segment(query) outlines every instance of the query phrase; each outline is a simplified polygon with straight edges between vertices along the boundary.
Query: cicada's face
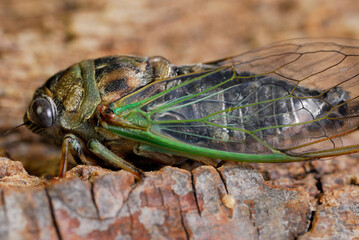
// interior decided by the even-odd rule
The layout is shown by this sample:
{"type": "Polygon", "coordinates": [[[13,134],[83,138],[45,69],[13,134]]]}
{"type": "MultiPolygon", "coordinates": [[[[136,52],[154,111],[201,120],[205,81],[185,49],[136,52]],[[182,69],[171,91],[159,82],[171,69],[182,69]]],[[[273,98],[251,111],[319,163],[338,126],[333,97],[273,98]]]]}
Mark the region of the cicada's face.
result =
{"type": "Polygon", "coordinates": [[[53,95],[51,91],[48,87],[54,79],[57,79],[59,74],[57,74],[50,78],[45,85],[37,89],[33,96],[33,98],[24,116],[24,123],[31,131],[44,137],[48,139],[53,139],[56,144],[61,144],[62,139],[64,134],[59,122],[59,116],[60,112],[57,105],[52,97],[53,95]]]}
{"type": "Polygon", "coordinates": [[[24,122],[27,127],[33,132],[42,136],[53,139],[57,144],[61,143],[62,136],[63,136],[61,128],[57,121],[58,117],[58,111],[55,103],[52,98],[44,94],[43,95],[35,96],[31,102],[24,117],[24,122]]]}

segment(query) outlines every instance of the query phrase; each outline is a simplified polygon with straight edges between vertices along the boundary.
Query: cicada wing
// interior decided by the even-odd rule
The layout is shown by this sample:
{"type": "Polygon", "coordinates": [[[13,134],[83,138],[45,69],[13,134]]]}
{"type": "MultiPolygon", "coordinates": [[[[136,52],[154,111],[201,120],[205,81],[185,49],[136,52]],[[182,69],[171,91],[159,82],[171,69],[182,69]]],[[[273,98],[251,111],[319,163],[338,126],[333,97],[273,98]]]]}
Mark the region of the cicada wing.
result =
{"type": "Polygon", "coordinates": [[[359,84],[357,84],[357,80],[359,72],[359,40],[338,38],[332,39],[303,38],[283,41],[253,51],[249,51],[239,55],[220,60],[206,63],[220,67],[229,66],[233,66],[241,72],[245,71],[257,74],[271,74],[279,80],[294,82],[300,86],[320,90],[326,90],[334,87],[338,85],[350,93],[353,93],[353,97],[359,95],[359,84]]]}
{"type": "Polygon", "coordinates": [[[357,129],[359,121],[358,99],[359,91],[359,43],[343,44],[321,41],[317,42],[300,40],[284,42],[223,60],[206,63],[214,69],[165,80],[151,84],[124,98],[116,105],[119,107],[141,102],[136,109],[141,111],[148,117],[150,124],[147,130],[152,134],[183,144],[236,153],[271,153],[278,150],[293,155],[320,157],[345,153],[359,151],[358,143],[349,143],[343,144],[342,137],[357,129]],[[324,154],[314,154],[324,150],[324,154]],[[343,150],[334,151],[339,148],[343,150]]]}

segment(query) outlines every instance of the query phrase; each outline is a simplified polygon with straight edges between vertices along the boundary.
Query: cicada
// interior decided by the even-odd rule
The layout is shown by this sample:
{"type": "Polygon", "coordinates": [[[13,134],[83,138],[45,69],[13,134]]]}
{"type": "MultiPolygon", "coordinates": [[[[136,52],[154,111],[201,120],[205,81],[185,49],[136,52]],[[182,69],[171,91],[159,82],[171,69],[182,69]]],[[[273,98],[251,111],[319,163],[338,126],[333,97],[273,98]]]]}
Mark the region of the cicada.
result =
{"type": "Polygon", "coordinates": [[[33,132],[52,139],[62,147],[60,177],[65,174],[69,153],[81,164],[101,164],[128,171],[137,176],[142,176],[141,167],[133,164],[126,156],[133,154],[169,165],[177,164],[188,158],[214,166],[221,161],[254,162],[278,162],[301,161],[359,152],[359,142],[343,143],[342,139],[359,128],[359,42],[355,40],[296,39],[277,43],[232,57],[206,63],[176,66],[163,57],[109,56],[77,63],[49,78],[43,86],[37,89],[24,117],[24,124],[33,132]]]}

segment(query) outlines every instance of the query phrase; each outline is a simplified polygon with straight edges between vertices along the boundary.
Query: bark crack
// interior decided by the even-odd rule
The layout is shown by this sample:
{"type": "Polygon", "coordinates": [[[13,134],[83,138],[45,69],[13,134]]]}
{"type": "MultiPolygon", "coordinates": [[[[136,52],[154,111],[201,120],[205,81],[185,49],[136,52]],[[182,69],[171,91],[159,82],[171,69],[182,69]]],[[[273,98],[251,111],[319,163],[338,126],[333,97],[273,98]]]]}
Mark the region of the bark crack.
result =
{"type": "Polygon", "coordinates": [[[136,181],[132,186],[125,199],[125,196],[121,190],[121,193],[124,198],[123,203],[121,207],[117,212],[115,216],[115,219],[120,214],[124,207],[126,207],[129,215],[130,223],[130,233],[131,239],[134,239],[134,233],[133,235],[134,229],[134,222],[132,214],[128,202],[132,193],[136,188],[137,186],[136,181]]]}
{"type": "Polygon", "coordinates": [[[184,217],[181,204],[179,196],[174,192],[172,188],[171,187],[171,191],[172,193],[175,197],[177,201],[177,206],[179,206],[180,219],[182,227],[185,233],[186,237],[186,239],[190,239],[190,235],[189,230],[188,230],[184,221],[184,217]]]}
{"type": "Polygon", "coordinates": [[[297,236],[299,237],[307,232],[308,232],[313,228],[313,224],[316,212],[317,211],[311,211],[311,215],[309,219],[309,223],[307,231],[302,233],[303,234],[299,235],[297,236]]]}
{"type": "MultiPolygon", "coordinates": [[[[162,205],[167,208],[167,206],[165,202],[163,194],[161,190],[161,187],[157,188],[153,181],[151,181],[151,186],[152,184],[154,189],[159,191],[161,199],[162,205]]],[[[160,175],[161,182],[163,183],[164,181],[162,177],[162,175],[160,175]]]]}
{"type": "MultiPolygon", "coordinates": [[[[223,192],[218,189],[218,192],[221,197],[222,197],[221,206],[221,207],[223,211],[229,219],[232,219],[233,215],[233,209],[228,207],[223,201],[224,201],[223,198],[227,196],[222,196],[223,194],[221,193],[223,192]]],[[[228,190],[224,176],[218,169],[219,168],[215,168],[218,173],[223,184],[227,195],[228,197],[230,194],[228,190]]]]}
{"type": "Polygon", "coordinates": [[[129,204],[127,204],[129,200],[132,193],[137,186],[137,185],[135,182],[132,186],[132,187],[128,193],[126,197],[125,199],[125,197],[122,190],[121,189],[121,193],[123,197],[124,198],[123,203],[121,207],[117,212],[115,216],[115,217],[119,217],[118,216],[122,210],[124,206],[127,206],[128,208],[129,213],[130,211],[128,206],[127,205],[129,204]]]}
{"type": "MultiPolygon", "coordinates": [[[[320,172],[318,172],[312,164],[310,164],[311,168],[310,172],[314,173],[314,178],[317,180],[316,187],[319,192],[316,197],[317,204],[318,204],[316,208],[323,204],[321,204],[319,199],[322,194],[324,194],[323,185],[321,179],[322,176],[320,176],[320,172]]],[[[317,211],[313,210],[315,211],[311,211],[311,213],[308,219],[309,221],[308,228],[303,233],[298,235],[297,238],[298,238],[308,232],[310,232],[313,227],[314,220],[316,215],[317,211]]]]}
{"type": "Polygon", "coordinates": [[[191,174],[191,181],[193,192],[194,198],[196,205],[199,216],[202,217],[201,214],[201,212],[197,197],[196,190],[194,182],[194,176],[192,172],[190,172],[191,174]]]}
{"type": "MultiPolygon", "coordinates": [[[[155,183],[151,181],[151,185],[152,184],[154,189],[159,192],[161,199],[161,203],[163,207],[164,207],[166,212],[169,217],[170,214],[170,208],[166,203],[164,199],[163,193],[160,186],[158,189],[155,184],[153,184],[155,183]]],[[[160,177],[162,182],[163,182],[163,179],[161,175],[160,177]]]]}
{"type": "Polygon", "coordinates": [[[222,174],[218,169],[219,168],[215,168],[219,175],[223,183],[225,190],[227,194],[229,193],[226,183],[226,182],[223,175],[222,174]]]}
{"type": "Polygon", "coordinates": [[[91,183],[90,181],[91,187],[90,192],[92,201],[93,201],[94,206],[96,210],[96,214],[98,219],[100,219],[100,213],[99,208],[96,201],[94,191],[94,183],[91,183]]]}
{"type": "MultiPolygon", "coordinates": [[[[67,203],[65,202],[67,201],[62,201],[64,200],[60,198],[62,197],[57,196],[54,198],[59,198],[62,204],[68,209],[69,209],[72,214],[74,214],[79,217],[87,219],[95,220],[99,220],[99,216],[90,217],[85,215],[78,212],[77,209],[67,203]]],[[[47,192],[48,190],[48,188],[44,188],[46,189],[47,192]]]]}
{"type": "Polygon", "coordinates": [[[181,224],[186,236],[186,239],[188,240],[190,239],[190,235],[186,226],[184,222],[184,218],[183,213],[181,207],[181,205],[179,210],[180,212],[180,216],[181,224]]]}
{"type": "MultiPolygon", "coordinates": [[[[321,204],[319,200],[319,197],[324,193],[322,184],[321,179],[321,178],[316,176],[315,179],[316,177],[317,182],[316,186],[319,192],[319,193],[316,198],[317,202],[317,209],[321,204]]],[[[316,211],[311,211],[311,214],[309,218],[309,222],[308,227],[306,232],[310,232],[313,227],[314,219],[315,219],[316,211]]],[[[305,233],[304,231],[303,235],[305,233]]],[[[300,236],[299,234],[298,238],[300,236]]]]}
{"type": "Polygon", "coordinates": [[[53,205],[52,202],[52,201],[47,188],[44,189],[44,190],[49,203],[49,209],[51,214],[51,218],[57,235],[58,239],[61,240],[63,239],[61,235],[61,232],[59,226],[58,226],[53,205]]]}

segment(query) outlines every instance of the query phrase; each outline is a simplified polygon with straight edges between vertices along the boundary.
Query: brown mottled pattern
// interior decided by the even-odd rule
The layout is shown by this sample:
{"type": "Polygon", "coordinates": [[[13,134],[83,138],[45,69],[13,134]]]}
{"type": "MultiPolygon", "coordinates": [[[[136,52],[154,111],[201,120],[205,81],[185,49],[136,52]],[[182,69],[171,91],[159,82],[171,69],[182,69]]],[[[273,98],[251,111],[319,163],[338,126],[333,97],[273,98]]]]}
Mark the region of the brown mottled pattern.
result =
{"type": "Polygon", "coordinates": [[[98,83],[98,87],[101,95],[102,101],[106,102],[110,102],[115,101],[124,96],[128,93],[132,91],[139,86],[140,81],[138,75],[142,75],[136,72],[136,70],[129,68],[125,68],[121,69],[116,69],[108,73],[101,78],[98,83]]]}
{"type": "Polygon", "coordinates": [[[113,102],[125,96],[133,91],[138,88],[147,84],[153,80],[153,70],[146,58],[142,58],[129,56],[114,56],[110,57],[106,57],[99,59],[95,59],[95,63],[97,84],[101,97],[101,98],[104,103],[108,103],[113,102]]]}

